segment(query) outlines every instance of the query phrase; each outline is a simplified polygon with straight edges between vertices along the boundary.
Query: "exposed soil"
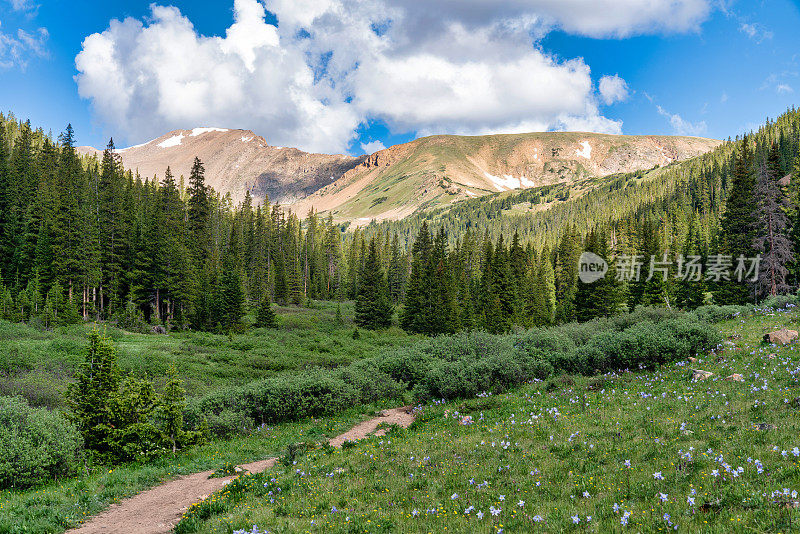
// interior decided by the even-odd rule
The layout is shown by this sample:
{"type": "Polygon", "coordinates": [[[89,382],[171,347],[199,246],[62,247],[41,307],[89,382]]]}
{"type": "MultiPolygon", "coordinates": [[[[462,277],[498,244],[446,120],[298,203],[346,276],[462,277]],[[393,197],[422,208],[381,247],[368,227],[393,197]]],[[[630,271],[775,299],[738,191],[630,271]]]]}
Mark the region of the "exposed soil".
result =
{"type": "MultiPolygon", "coordinates": [[[[176,479],[150,489],[113,505],[106,511],[90,519],[82,527],[68,531],[72,534],[98,534],[103,533],[126,534],[170,534],[182,515],[191,505],[204,499],[230,482],[235,477],[219,478],[208,478],[214,471],[205,471],[176,479]]],[[[345,441],[357,441],[372,434],[383,435],[385,430],[376,430],[381,423],[393,424],[406,428],[413,422],[414,416],[411,412],[411,407],[403,407],[383,411],[379,416],[358,424],[343,434],[329,440],[332,447],[341,447],[345,441]]],[[[277,462],[276,457],[239,466],[251,473],[261,472],[273,466],[277,462]]]]}

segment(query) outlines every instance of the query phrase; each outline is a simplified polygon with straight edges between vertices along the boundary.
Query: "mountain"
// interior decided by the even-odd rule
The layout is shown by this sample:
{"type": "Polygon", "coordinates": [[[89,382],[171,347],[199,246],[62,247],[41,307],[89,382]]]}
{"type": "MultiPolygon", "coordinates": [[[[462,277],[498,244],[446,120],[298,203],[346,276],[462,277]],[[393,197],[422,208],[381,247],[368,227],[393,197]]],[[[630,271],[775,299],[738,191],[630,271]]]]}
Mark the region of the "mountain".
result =
{"type": "Polygon", "coordinates": [[[639,171],[688,159],[705,153],[720,145],[720,141],[702,138],[666,136],[623,136],[573,132],[563,133],[562,132],[477,136],[436,136],[423,138],[377,152],[335,182],[294,204],[292,208],[302,215],[312,208],[318,211],[331,212],[338,221],[353,221],[360,226],[372,220],[397,220],[417,211],[487,194],[559,183],[570,183],[612,174],[639,171]]]}
{"type": "MultiPolygon", "coordinates": [[[[442,135],[423,138],[363,156],[309,154],[296,149],[269,146],[265,139],[250,131],[215,128],[196,128],[192,130],[177,130],[144,144],[119,150],[124,166],[145,176],[162,176],[168,165],[175,175],[188,175],[194,156],[199,157],[205,164],[207,183],[223,194],[230,193],[235,202],[241,201],[248,189],[257,203],[266,195],[303,216],[311,209],[332,214],[337,221],[351,221],[362,226],[372,220],[398,220],[415,212],[493,193],[560,183],[571,183],[612,174],[639,171],[688,159],[705,153],[719,145],[719,141],[693,137],[657,136],[622,136],[575,132],[561,132],[475,136],[442,135]]],[[[81,146],[80,151],[85,154],[100,153],[96,149],[81,146]]]]}
{"type": "MultiPolygon", "coordinates": [[[[122,159],[123,166],[146,177],[162,177],[168,165],[176,177],[183,175],[187,178],[196,155],[203,162],[206,172],[206,183],[222,194],[230,193],[235,203],[243,200],[248,189],[258,204],[267,194],[273,202],[289,203],[304,197],[331,183],[366,160],[366,156],[360,157],[306,153],[294,148],[270,146],[265,139],[248,130],[213,128],[197,128],[190,130],[176,130],[143,144],[117,150],[122,159]]],[[[92,147],[78,147],[78,153],[101,156],[102,151],[92,147]]]]}

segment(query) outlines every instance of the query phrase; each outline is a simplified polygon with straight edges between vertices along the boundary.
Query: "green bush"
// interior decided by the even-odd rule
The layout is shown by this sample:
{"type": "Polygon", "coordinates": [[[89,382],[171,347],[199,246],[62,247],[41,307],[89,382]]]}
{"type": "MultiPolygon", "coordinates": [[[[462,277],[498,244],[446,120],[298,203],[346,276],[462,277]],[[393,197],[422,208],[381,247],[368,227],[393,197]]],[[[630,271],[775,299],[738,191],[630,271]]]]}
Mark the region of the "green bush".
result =
{"type": "Polygon", "coordinates": [[[17,397],[0,397],[0,488],[27,487],[41,483],[54,478],[69,476],[75,474],[80,464],[82,455],[82,440],[78,431],[63,417],[57,413],[43,409],[31,408],[24,399],[17,397]]]}
{"type": "Polygon", "coordinates": [[[240,387],[217,392],[190,403],[185,420],[195,426],[205,417],[214,433],[231,433],[251,424],[274,423],[330,414],[353,405],[402,396],[404,390],[409,389],[416,400],[468,398],[484,391],[500,392],[532,380],[544,380],[556,374],[591,374],[626,369],[651,368],[711,349],[721,340],[714,328],[698,321],[696,315],[651,308],[644,308],[629,316],[532,330],[518,335],[494,335],[483,332],[471,332],[425,339],[413,344],[388,350],[376,358],[366,359],[335,370],[321,369],[271,378],[240,387]]]}
{"type": "Polygon", "coordinates": [[[733,318],[741,315],[745,315],[752,312],[752,306],[742,305],[727,305],[723,306],[715,305],[706,305],[697,308],[688,315],[693,315],[698,321],[708,323],[715,323],[733,318]]]}
{"type": "Polygon", "coordinates": [[[776,309],[784,309],[790,306],[798,306],[798,299],[797,295],[777,295],[766,298],[761,304],[760,307],[776,309]]]}

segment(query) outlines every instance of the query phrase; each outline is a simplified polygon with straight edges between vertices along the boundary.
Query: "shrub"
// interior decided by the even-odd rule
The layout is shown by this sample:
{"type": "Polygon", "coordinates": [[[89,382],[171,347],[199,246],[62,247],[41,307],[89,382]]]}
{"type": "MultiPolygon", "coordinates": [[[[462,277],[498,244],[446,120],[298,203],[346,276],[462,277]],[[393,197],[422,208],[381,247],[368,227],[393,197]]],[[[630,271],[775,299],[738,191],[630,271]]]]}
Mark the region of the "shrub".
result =
{"type": "Polygon", "coordinates": [[[798,297],[795,295],[777,295],[766,298],[761,304],[761,307],[776,309],[784,309],[791,306],[798,306],[798,297]]]}
{"type": "Polygon", "coordinates": [[[0,488],[17,487],[27,487],[44,482],[50,479],[68,476],[75,474],[80,464],[82,453],[82,440],[78,431],[63,417],[57,413],[42,409],[31,408],[21,397],[0,397],[0,488]]]}
{"type": "Polygon", "coordinates": [[[752,306],[742,305],[727,305],[723,306],[715,305],[706,305],[697,308],[688,315],[693,315],[698,321],[708,323],[715,323],[750,313],[752,310],[752,306]]]}

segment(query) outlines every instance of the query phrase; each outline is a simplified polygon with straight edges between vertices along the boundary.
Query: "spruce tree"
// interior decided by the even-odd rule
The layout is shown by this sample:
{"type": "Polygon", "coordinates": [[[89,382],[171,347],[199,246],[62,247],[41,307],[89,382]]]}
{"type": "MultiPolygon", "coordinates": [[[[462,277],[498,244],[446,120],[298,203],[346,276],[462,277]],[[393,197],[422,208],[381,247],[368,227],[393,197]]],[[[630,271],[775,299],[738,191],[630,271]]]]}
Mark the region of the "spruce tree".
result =
{"type": "Polygon", "coordinates": [[[277,325],[277,318],[272,306],[268,293],[262,299],[257,310],[256,317],[256,326],[260,328],[275,328],[277,325]]]}
{"type": "Polygon", "coordinates": [[[107,458],[111,451],[110,446],[111,435],[113,431],[113,410],[112,401],[118,389],[120,381],[120,374],[116,361],[116,352],[110,340],[94,329],[89,335],[89,346],[84,359],[75,377],[75,382],[68,386],[66,397],[70,417],[83,435],[86,448],[99,454],[101,458],[107,458]]]}
{"type": "Polygon", "coordinates": [[[173,455],[177,450],[178,446],[181,442],[184,434],[183,427],[183,414],[186,404],[186,400],[185,391],[177,374],[177,369],[175,363],[173,363],[167,375],[167,382],[161,397],[160,406],[160,413],[163,426],[163,430],[168,442],[172,449],[173,455]]]}
{"type": "MultiPolygon", "coordinates": [[[[757,222],[754,213],[756,202],[754,194],[755,184],[753,155],[750,150],[749,139],[746,135],[741,144],[741,148],[735,160],[729,193],[720,225],[720,234],[722,238],[722,253],[730,256],[734,262],[740,256],[747,258],[755,256],[754,242],[756,237],[755,231],[757,222]]],[[[719,304],[743,304],[752,301],[752,293],[746,284],[733,280],[717,283],[713,299],[719,304]]]]}
{"type": "Polygon", "coordinates": [[[355,321],[358,326],[370,329],[386,328],[391,326],[392,312],[392,307],[388,292],[388,287],[374,237],[370,242],[365,262],[359,275],[358,295],[355,304],[355,321]]]}
{"type": "Polygon", "coordinates": [[[757,284],[757,293],[760,298],[786,293],[790,287],[786,282],[789,266],[794,259],[792,243],[789,237],[788,220],[786,210],[788,203],[777,181],[782,177],[779,147],[773,142],[766,162],[760,165],[756,189],[757,207],[756,211],[758,232],[753,242],[754,247],[763,254],[757,284]]]}
{"type": "Polygon", "coordinates": [[[435,282],[432,278],[432,271],[431,267],[433,254],[433,244],[427,222],[423,221],[418,235],[412,247],[412,258],[411,269],[403,308],[400,319],[402,328],[408,332],[429,334],[433,332],[435,308],[431,299],[432,293],[430,289],[435,282]]]}

